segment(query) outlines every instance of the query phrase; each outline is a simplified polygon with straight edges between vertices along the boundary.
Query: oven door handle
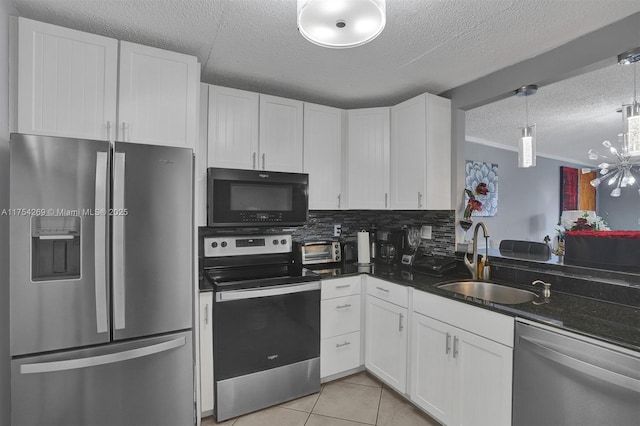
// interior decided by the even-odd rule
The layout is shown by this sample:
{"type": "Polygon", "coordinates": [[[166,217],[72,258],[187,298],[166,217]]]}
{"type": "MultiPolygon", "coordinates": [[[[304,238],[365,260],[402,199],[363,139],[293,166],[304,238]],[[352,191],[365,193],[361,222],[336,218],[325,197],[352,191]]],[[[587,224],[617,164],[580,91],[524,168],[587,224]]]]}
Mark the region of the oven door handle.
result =
{"type": "Polygon", "coordinates": [[[256,298],[273,296],[303,292],[307,291],[320,290],[321,286],[320,281],[308,282],[309,283],[286,285],[237,290],[223,291],[216,293],[216,302],[223,302],[256,298]]]}

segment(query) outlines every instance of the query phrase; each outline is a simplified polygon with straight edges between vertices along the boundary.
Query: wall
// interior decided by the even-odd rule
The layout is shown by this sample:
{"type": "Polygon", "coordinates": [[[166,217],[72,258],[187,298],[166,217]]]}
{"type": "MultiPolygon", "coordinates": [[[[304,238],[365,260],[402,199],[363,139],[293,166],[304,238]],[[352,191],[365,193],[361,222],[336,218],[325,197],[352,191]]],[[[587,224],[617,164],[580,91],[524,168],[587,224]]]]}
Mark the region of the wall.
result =
{"type": "MultiPolygon", "coordinates": [[[[497,215],[493,217],[472,217],[475,223],[482,220],[487,226],[492,240],[497,242],[503,239],[512,239],[542,242],[545,236],[554,237],[559,217],[560,187],[560,166],[581,167],[577,165],[538,156],[534,168],[517,168],[517,152],[497,148],[468,141],[465,145],[465,159],[498,164],[498,174],[499,182],[497,215]]],[[[465,234],[469,241],[472,236],[472,229],[465,234]]],[[[461,201],[463,194],[457,195],[461,201]]]]}
{"type": "Polygon", "coordinates": [[[626,188],[622,188],[622,194],[619,198],[609,197],[610,190],[606,189],[607,185],[603,182],[598,189],[597,204],[597,214],[602,217],[611,229],[622,230],[640,230],[640,197],[638,191],[638,186],[634,186],[626,188]]]}
{"type": "MultiPolygon", "coordinates": [[[[0,215],[0,425],[10,425],[10,371],[9,342],[9,248],[8,242],[9,238],[9,217],[0,215]]],[[[9,80],[8,76],[9,66],[8,40],[9,36],[9,14],[17,15],[9,0],[0,0],[0,134],[0,211],[9,207],[9,148],[8,144],[9,134],[9,103],[8,98],[9,80]]]]}

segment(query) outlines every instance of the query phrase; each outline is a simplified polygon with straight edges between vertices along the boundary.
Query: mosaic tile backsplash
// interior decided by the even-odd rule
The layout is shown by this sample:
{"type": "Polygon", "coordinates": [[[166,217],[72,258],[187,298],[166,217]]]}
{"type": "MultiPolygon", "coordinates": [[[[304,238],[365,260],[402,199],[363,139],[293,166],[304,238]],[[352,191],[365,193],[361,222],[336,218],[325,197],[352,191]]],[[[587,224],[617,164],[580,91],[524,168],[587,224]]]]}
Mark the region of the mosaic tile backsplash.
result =
{"type": "Polygon", "coordinates": [[[200,237],[218,234],[269,234],[282,232],[291,233],[294,241],[332,240],[338,238],[333,236],[334,224],[340,224],[342,231],[339,241],[348,242],[356,242],[358,230],[370,230],[374,226],[379,230],[398,230],[404,227],[420,227],[424,225],[432,226],[432,238],[428,240],[421,240],[421,247],[430,253],[442,255],[453,255],[455,250],[455,212],[451,210],[423,211],[355,210],[337,210],[335,211],[310,211],[308,223],[304,226],[293,228],[237,228],[224,230],[202,227],[199,230],[200,237]]]}

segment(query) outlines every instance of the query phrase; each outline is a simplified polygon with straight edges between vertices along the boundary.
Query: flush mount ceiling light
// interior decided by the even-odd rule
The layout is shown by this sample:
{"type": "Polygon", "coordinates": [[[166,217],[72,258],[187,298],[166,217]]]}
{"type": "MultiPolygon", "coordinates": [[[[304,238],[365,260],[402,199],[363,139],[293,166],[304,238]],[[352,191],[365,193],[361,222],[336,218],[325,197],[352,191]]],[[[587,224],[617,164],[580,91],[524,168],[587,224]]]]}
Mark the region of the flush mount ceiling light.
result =
{"type": "Polygon", "coordinates": [[[297,23],[299,31],[305,38],[316,45],[332,48],[346,48],[359,46],[374,40],[383,30],[386,23],[386,0],[297,0],[297,23]]]}
{"type": "MultiPolygon", "coordinates": [[[[608,157],[592,149],[588,152],[590,160],[605,159],[598,166],[600,176],[590,181],[592,187],[598,187],[605,179],[608,185],[614,187],[610,193],[611,197],[619,197],[621,193],[621,188],[636,185],[637,181],[634,175],[640,173],[640,105],[637,100],[636,93],[636,62],[640,61],[640,47],[618,55],[618,62],[622,65],[634,65],[634,83],[633,104],[622,105],[623,132],[618,137],[621,148],[619,152],[607,139],[602,144],[613,157],[608,157]],[[612,160],[613,164],[605,160],[612,160]]],[[[592,169],[584,168],[582,173],[588,173],[592,169]]]]}
{"type": "Polygon", "coordinates": [[[525,121],[525,125],[522,129],[522,135],[518,143],[518,167],[525,168],[536,166],[536,150],[535,125],[528,126],[528,96],[535,94],[537,91],[537,85],[528,85],[520,88],[515,91],[516,96],[525,96],[525,112],[526,116],[525,121]]]}

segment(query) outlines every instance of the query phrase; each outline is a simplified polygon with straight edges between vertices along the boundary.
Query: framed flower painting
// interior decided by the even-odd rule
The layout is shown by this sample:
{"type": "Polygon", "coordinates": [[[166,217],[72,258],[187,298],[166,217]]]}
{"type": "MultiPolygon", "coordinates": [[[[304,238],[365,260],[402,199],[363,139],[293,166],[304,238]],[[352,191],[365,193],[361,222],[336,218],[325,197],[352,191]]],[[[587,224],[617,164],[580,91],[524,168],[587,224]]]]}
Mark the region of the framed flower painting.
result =
{"type": "MultiPolygon", "coordinates": [[[[497,215],[498,203],[498,164],[468,160],[465,162],[465,188],[469,189],[475,193],[475,199],[481,202],[482,206],[480,210],[473,210],[472,216],[488,217],[497,215]],[[476,189],[481,188],[481,190],[476,189]]],[[[469,199],[468,195],[465,195],[465,204],[467,204],[469,199]]]]}

